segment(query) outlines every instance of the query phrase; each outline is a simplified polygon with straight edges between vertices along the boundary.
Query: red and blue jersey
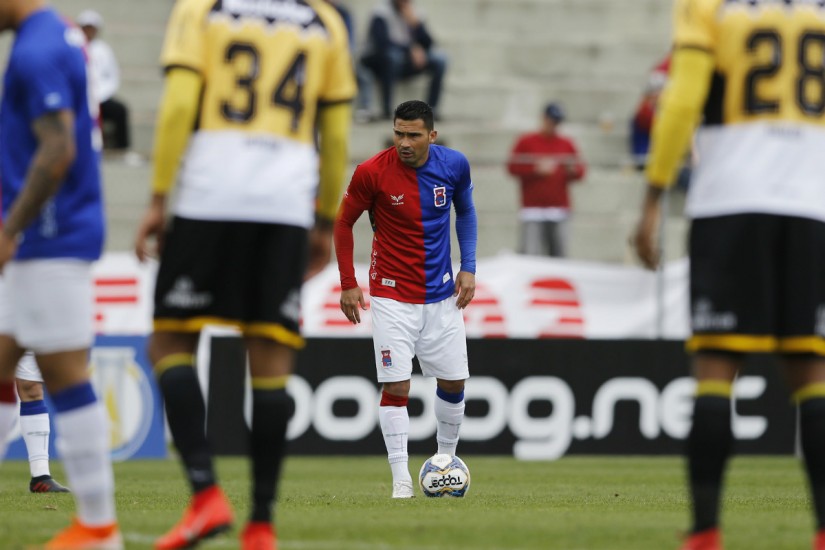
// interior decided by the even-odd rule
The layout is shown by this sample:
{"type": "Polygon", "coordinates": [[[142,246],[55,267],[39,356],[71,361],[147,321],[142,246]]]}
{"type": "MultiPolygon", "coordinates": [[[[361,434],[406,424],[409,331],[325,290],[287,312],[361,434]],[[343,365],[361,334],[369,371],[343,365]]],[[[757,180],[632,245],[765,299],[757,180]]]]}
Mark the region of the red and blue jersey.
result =
{"type": "Polygon", "coordinates": [[[453,295],[455,288],[451,257],[451,207],[456,210],[456,231],[461,254],[461,270],[475,274],[477,223],[472,196],[473,187],[468,160],[461,152],[431,144],[427,161],[419,168],[409,167],[401,161],[394,147],[383,151],[357,167],[342,202],[335,228],[335,243],[343,290],[357,287],[352,257],[353,246],[352,227],[365,209],[370,212],[374,233],[369,274],[371,295],[409,303],[431,303],[441,301],[453,295]]]}
{"type": "Polygon", "coordinates": [[[2,210],[4,219],[24,185],[29,168],[38,147],[38,140],[32,129],[35,120],[52,112],[71,110],[74,116],[75,158],[56,194],[46,203],[37,219],[25,230],[17,252],[16,259],[49,258],[74,258],[93,260],[100,256],[103,244],[104,220],[100,177],[99,152],[93,144],[95,122],[91,116],[84,48],[85,40],[79,28],[71,27],[52,8],[35,11],[17,27],[4,78],[2,100],[0,104],[0,179],[2,183],[2,210]]]}

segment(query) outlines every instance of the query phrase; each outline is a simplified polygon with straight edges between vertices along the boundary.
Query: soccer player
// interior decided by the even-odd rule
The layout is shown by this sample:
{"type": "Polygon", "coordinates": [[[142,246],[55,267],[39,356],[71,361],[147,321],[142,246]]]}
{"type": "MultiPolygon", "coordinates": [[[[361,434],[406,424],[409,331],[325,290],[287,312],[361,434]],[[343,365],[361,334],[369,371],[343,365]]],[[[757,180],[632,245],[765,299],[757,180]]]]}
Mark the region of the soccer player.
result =
{"type": "Polygon", "coordinates": [[[654,127],[651,158],[646,172],[649,184],[634,239],[640,260],[651,269],[659,262],[657,235],[661,195],[672,182],[697,122],[702,121],[694,142],[699,162],[692,176],[686,209],[692,221],[689,248],[692,321],[692,336],[687,342],[697,383],[692,428],[688,438],[687,451],[693,525],[683,550],[719,550],[722,546],[718,522],[723,473],[734,443],[731,426],[732,386],[747,353],[767,352],[778,354],[799,411],[801,446],[807,470],[817,530],[814,549],[825,550],[825,236],[825,22],[823,2],[762,0],[678,0],[675,4],[675,45],[670,77],[654,127]]]}
{"type": "Polygon", "coordinates": [[[49,447],[50,425],[49,413],[44,400],[43,379],[32,354],[27,352],[17,365],[16,374],[16,380],[17,392],[20,399],[19,419],[21,432],[27,451],[31,476],[29,487],[30,492],[37,493],[66,493],[70,491],[51,477],[49,465],[49,447]]]}
{"type": "Polygon", "coordinates": [[[379,153],[357,167],[343,199],[335,225],[335,244],[342,288],[340,307],[351,323],[360,323],[360,309],[365,309],[365,299],[355,277],[353,263],[353,225],[365,210],[369,211],[374,230],[370,272],[370,288],[375,362],[378,382],[383,384],[379,415],[393,478],[392,498],[413,498],[413,485],[409,471],[407,446],[409,425],[408,404],[413,355],[418,357],[423,374],[437,378],[435,407],[438,453],[455,454],[464,413],[464,382],[469,376],[465,330],[462,311],[474,297],[477,232],[477,225],[469,163],[460,152],[435,144],[437,136],[432,109],[423,101],[409,101],[399,105],[393,114],[393,147],[379,153]],[[450,207],[456,211],[455,227],[461,254],[461,270],[453,277],[450,240],[450,207]]]}
{"type": "Polygon", "coordinates": [[[141,260],[149,254],[150,237],[163,237],[155,296],[154,329],[148,349],[164,400],[171,432],[194,496],[181,521],[155,544],[159,550],[182,548],[229,528],[233,518],[229,503],[217,484],[211,453],[205,433],[205,407],[193,361],[199,333],[206,324],[234,325],[241,331],[248,351],[253,396],[250,444],[253,484],[251,514],[241,536],[243,549],[274,549],[273,508],[286,441],[285,435],[293,404],[285,386],[294,366],[295,350],[305,344],[299,332],[300,289],[305,276],[323,268],[330,259],[332,225],[344,178],[352,101],[356,88],[344,24],[334,8],[324,1],[258,0],[254,2],[216,2],[212,0],[180,0],[173,9],[162,54],[166,80],[156,131],[152,198],[136,237],[136,253],[141,260]],[[168,228],[165,223],[167,196],[177,178],[179,188],[168,228]],[[320,166],[316,142],[316,129],[320,145],[320,166]]]}
{"type": "Polygon", "coordinates": [[[56,409],[55,423],[60,437],[58,443],[76,503],[76,519],[70,527],[55,536],[45,547],[52,550],[122,548],[122,540],[116,520],[108,415],[92,388],[87,367],[89,350],[94,338],[91,263],[101,255],[104,235],[104,224],[99,165],[99,134],[91,114],[83,37],[80,29],[69,27],[59,15],[40,0],[4,0],[0,2],[0,30],[14,29],[15,35],[6,70],[0,112],[0,179],[2,183],[3,224],[0,233],[0,268],[3,274],[0,304],[9,304],[0,313],[0,442],[6,439],[8,428],[9,395],[13,395],[15,368],[26,349],[32,350],[56,409]]]}

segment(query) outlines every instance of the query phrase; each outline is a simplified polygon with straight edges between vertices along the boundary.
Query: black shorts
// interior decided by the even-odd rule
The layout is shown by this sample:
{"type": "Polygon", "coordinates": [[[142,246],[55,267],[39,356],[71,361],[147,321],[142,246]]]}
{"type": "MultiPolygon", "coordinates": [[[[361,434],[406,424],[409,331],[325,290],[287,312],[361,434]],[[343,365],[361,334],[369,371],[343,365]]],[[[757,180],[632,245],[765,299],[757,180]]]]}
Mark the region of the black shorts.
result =
{"type": "Polygon", "coordinates": [[[175,217],[170,224],[161,256],[155,291],[154,327],[157,332],[198,332],[207,324],[235,325],[246,336],[258,336],[273,339],[296,348],[304,344],[299,332],[300,293],[307,262],[307,230],[299,227],[264,223],[195,220],[175,217]]]}
{"type": "Polygon", "coordinates": [[[689,351],[718,350],[736,352],[777,352],[785,354],[825,354],[825,223],[805,218],[763,214],[741,214],[693,220],[690,237],[690,280],[692,337],[688,342],[689,351]]]}

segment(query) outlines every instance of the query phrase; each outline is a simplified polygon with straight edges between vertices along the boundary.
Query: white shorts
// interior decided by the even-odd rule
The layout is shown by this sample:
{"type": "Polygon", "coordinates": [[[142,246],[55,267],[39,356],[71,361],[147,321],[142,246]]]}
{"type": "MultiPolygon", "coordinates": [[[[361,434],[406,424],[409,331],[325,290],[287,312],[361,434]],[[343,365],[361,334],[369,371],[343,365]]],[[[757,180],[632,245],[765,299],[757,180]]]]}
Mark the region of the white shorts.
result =
{"type": "Polygon", "coordinates": [[[3,276],[0,280],[0,333],[13,337],[19,346],[37,353],[51,353],[84,349],[91,347],[94,338],[93,315],[93,288],[90,262],[71,259],[45,259],[39,260],[13,261],[6,265],[3,276]]]}
{"type": "Polygon", "coordinates": [[[43,383],[43,379],[37,364],[33,355],[31,352],[26,352],[17,365],[15,377],[23,380],[43,383]]]}
{"type": "Polygon", "coordinates": [[[410,379],[412,372],[412,361],[414,356],[418,357],[423,375],[445,380],[463,380],[469,377],[465,328],[462,311],[456,306],[455,298],[451,297],[440,302],[427,304],[410,304],[386,298],[371,297],[371,309],[374,350],[378,382],[396,382],[410,379]]]}

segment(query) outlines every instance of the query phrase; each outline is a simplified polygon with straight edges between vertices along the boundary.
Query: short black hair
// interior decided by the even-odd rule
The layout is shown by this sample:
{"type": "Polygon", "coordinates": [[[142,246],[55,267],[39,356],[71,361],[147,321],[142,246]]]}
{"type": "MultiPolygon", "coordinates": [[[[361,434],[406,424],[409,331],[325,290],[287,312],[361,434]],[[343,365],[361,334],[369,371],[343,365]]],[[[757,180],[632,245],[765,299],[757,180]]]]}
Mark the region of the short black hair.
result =
{"type": "Polygon", "coordinates": [[[400,119],[406,121],[423,120],[425,128],[429,131],[434,130],[434,116],[432,108],[425,102],[418,100],[412,100],[401,103],[395,109],[393,120],[400,119]]]}

